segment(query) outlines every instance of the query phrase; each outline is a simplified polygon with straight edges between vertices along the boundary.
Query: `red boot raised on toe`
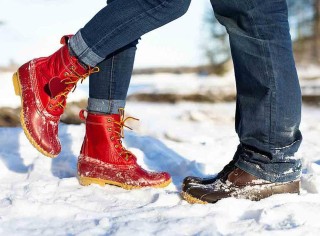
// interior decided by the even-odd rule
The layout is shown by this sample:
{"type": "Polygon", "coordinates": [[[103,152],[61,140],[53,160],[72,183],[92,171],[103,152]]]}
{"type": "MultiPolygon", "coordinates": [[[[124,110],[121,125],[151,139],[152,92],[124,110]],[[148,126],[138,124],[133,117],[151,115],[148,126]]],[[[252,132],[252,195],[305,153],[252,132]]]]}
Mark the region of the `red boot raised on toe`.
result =
{"type": "Polygon", "coordinates": [[[165,187],[171,183],[171,178],[169,174],[165,172],[158,173],[146,171],[137,164],[135,156],[129,151],[124,148],[122,144],[124,122],[129,118],[124,119],[123,111],[121,111],[121,115],[116,114],[112,115],[108,115],[88,113],[86,119],[84,116],[84,110],[80,114],[80,118],[85,119],[86,123],[86,133],[79,158],[78,163],[78,177],[81,185],[89,185],[93,183],[103,186],[107,184],[118,186],[128,190],[137,188],[150,187],[160,188],[165,187]]]}
{"type": "Polygon", "coordinates": [[[78,81],[84,79],[92,73],[100,71],[98,68],[85,68],[79,64],[77,58],[70,55],[67,43],[70,36],[63,36],[61,42],[64,46],[52,55],[48,57],[34,59],[21,66],[13,76],[13,82],[16,94],[21,96],[22,107],[20,117],[22,127],[28,139],[39,152],[49,157],[55,157],[61,152],[61,145],[58,136],[58,124],[65,107],[68,93],[74,89],[78,81]]]}

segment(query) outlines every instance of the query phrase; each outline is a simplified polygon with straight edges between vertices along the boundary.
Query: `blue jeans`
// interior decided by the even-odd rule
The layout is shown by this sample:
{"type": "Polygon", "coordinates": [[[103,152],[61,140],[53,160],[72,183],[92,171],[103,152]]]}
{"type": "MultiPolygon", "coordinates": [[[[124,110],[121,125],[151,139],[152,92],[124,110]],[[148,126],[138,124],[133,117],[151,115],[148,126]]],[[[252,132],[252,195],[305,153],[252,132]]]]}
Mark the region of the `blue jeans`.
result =
{"type": "Polygon", "coordinates": [[[100,68],[100,72],[90,75],[89,82],[89,89],[88,110],[92,112],[104,113],[109,114],[119,114],[119,108],[125,108],[127,94],[132,74],[136,50],[136,46],[139,40],[135,40],[135,41],[108,56],[105,60],[96,65],[100,68]]]}
{"type": "MultiPolygon", "coordinates": [[[[237,89],[236,130],[240,140],[240,144],[234,158],[238,167],[255,176],[273,182],[280,182],[291,181],[299,178],[301,170],[301,161],[294,156],[300,145],[302,138],[299,128],[301,117],[301,93],[294,61],[289,30],[287,7],[286,0],[211,0],[216,17],[227,29],[230,39],[230,43],[234,65],[237,89]]],[[[81,50],[84,43],[80,40],[82,36],[89,46],[79,54],[75,51],[84,62],[107,55],[111,55],[115,51],[110,51],[109,40],[114,46],[113,37],[118,39],[117,45],[126,40],[127,44],[121,46],[128,45],[149,30],[161,25],[155,23],[155,19],[160,20],[164,16],[163,23],[175,18],[188,8],[176,5],[178,14],[170,14],[162,12],[163,6],[173,6],[175,1],[153,1],[149,0],[144,9],[158,14],[152,16],[142,13],[139,18],[129,14],[131,10],[123,8],[117,16],[119,27],[110,32],[106,31],[102,32],[93,30],[106,29],[110,22],[95,19],[97,26],[89,22],[85,28],[76,35],[75,39],[81,50]],[[124,22],[131,22],[131,24],[119,23],[120,16],[123,10],[130,19],[124,17],[124,22]],[[153,6],[149,8],[151,2],[160,2],[158,7],[153,6]],[[153,24],[145,20],[146,15],[151,17],[153,24]],[[88,40],[85,32],[92,32],[88,40]],[[126,25],[127,29],[122,31],[122,25],[126,25]],[[105,25],[96,22],[107,22],[105,25]],[[133,35],[127,35],[128,30],[133,35]],[[93,44],[94,39],[98,42],[93,44]],[[104,46],[103,42],[109,44],[104,46]]],[[[141,6],[142,0],[126,2],[126,7],[141,6]]],[[[116,95],[118,87],[114,86],[112,92],[116,95]]],[[[126,78],[123,83],[127,86],[130,79],[126,78]]],[[[109,5],[122,2],[124,0],[117,0],[109,5]]],[[[99,14],[101,18],[108,18],[108,14],[103,16],[99,14]]],[[[106,98],[110,99],[110,92],[106,98]]],[[[131,11],[136,12],[136,7],[131,11]]],[[[127,90],[122,88],[122,92],[127,90]]],[[[113,73],[119,75],[122,73],[113,73]]],[[[76,45],[73,49],[77,49],[76,45]]]]}
{"type": "Polygon", "coordinates": [[[107,0],[108,5],[104,8],[75,35],[70,41],[70,46],[79,59],[86,64],[92,66],[98,66],[101,72],[90,75],[88,110],[90,111],[113,114],[118,113],[118,109],[125,107],[127,93],[131,77],[135,57],[136,47],[139,39],[143,34],[162,26],[182,16],[187,10],[192,0],[107,0]]]}
{"type": "Polygon", "coordinates": [[[109,1],[109,4],[100,11],[81,29],[74,35],[70,41],[70,46],[74,52],[83,63],[93,67],[104,60],[109,55],[138,39],[143,35],[172,21],[182,16],[188,10],[191,0],[115,0],[113,1],[109,1]]]}
{"type": "Polygon", "coordinates": [[[273,182],[280,182],[291,181],[299,178],[301,170],[301,161],[295,158],[294,154],[299,148],[302,138],[299,128],[301,117],[301,93],[293,56],[291,39],[289,31],[288,16],[286,0],[229,0],[225,1],[219,0],[211,0],[215,14],[220,23],[225,26],[229,34],[232,56],[234,64],[237,89],[236,129],[241,143],[236,156],[236,166],[257,177],[273,182]]]}

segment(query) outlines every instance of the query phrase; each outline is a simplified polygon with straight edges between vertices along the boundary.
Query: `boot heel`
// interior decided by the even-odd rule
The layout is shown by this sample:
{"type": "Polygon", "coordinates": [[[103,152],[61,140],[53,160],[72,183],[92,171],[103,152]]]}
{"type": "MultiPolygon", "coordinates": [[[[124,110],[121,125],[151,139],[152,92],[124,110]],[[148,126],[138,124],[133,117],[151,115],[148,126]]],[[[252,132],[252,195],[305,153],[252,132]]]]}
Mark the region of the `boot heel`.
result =
{"type": "Polygon", "coordinates": [[[15,93],[17,96],[21,96],[21,89],[19,79],[18,73],[16,73],[18,72],[14,73],[12,79],[15,92],[15,93]]]}

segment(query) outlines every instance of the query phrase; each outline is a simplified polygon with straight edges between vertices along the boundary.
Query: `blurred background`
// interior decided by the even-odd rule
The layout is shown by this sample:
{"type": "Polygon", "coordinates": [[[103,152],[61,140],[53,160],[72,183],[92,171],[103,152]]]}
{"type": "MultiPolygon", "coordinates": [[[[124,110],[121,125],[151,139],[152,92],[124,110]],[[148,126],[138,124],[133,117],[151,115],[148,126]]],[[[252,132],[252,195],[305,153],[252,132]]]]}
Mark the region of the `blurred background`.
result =
{"type": "MultiPolygon", "coordinates": [[[[235,98],[234,78],[227,33],[214,17],[209,0],[197,0],[192,2],[190,9],[187,14],[175,21],[142,37],[138,49],[133,77],[128,96],[128,101],[143,102],[177,103],[183,101],[200,103],[233,102],[235,98]]],[[[17,114],[20,102],[18,97],[14,97],[11,82],[11,74],[23,63],[35,57],[46,56],[58,49],[61,35],[74,33],[80,28],[100,9],[106,5],[106,0],[67,0],[0,0],[0,78],[3,82],[0,95],[0,126],[12,126],[19,125],[17,114]]],[[[287,0],[289,8],[289,17],[296,61],[305,104],[318,107],[320,102],[320,0],[287,0]]],[[[73,107],[85,107],[88,90],[88,80],[68,99],[72,103],[63,119],[67,123],[78,123],[73,107]]]]}

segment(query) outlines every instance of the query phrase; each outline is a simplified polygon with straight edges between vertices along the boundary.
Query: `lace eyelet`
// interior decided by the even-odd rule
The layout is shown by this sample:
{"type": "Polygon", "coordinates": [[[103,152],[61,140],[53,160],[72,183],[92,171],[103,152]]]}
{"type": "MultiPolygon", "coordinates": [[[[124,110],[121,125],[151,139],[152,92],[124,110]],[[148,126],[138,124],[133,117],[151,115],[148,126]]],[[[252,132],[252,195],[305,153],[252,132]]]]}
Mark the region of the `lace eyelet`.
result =
{"type": "Polygon", "coordinates": [[[120,146],[116,145],[115,144],[115,148],[118,148],[120,146]]]}
{"type": "Polygon", "coordinates": [[[113,130],[110,128],[108,128],[108,131],[111,132],[113,130]]]}
{"type": "Polygon", "coordinates": [[[107,121],[109,124],[111,121],[110,117],[107,121]]]}
{"type": "Polygon", "coordinates": [[[66,72],[64,74],[65,77],[69,76],[69,74],[70,73],[66,72]]]}
{"type": "Polygon", "coordinates": [[[114,139],[114,137],[111,137],[112,142],[114,139]]]}

